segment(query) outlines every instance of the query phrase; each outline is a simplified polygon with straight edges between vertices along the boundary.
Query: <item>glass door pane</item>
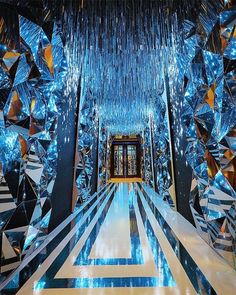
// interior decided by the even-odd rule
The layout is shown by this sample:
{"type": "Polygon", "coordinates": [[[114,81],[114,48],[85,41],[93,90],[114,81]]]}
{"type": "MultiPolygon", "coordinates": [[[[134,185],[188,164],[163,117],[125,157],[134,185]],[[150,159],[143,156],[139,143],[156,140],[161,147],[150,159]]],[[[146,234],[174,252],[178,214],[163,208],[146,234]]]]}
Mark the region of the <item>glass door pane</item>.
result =
{"type": "Polygon", "coordinates": [[[127,148],[127,161],[128,167],[127,167],[128,172],[128,176],[133,176],[137,175],[137,154],[136,145],[128,145],[127,148]]]}
{"type": "Polygon", "coordinates": [[[124,159],[123,158],[123,146],[121,145],[114,145],[114,176],[123,176],[124,173],[123,168],[124,159]]]}

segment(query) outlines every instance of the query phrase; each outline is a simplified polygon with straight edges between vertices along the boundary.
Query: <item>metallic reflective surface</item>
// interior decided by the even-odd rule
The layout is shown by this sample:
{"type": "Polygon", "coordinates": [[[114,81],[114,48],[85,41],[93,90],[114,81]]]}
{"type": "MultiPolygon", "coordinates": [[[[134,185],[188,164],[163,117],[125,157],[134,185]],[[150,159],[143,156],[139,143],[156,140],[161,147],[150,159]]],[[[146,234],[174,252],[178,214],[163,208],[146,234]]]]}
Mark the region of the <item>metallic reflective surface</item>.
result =
{"type": "Polygon", "coordinates": [[[66,72],[66,65],[60,31],[56,23],[52,23],[50,34],[34,22],[22,16],[15,13],[15,18],[18,22],[18,27],[13,34],[7,25],[9,20],[0,16],[0,28],[1,38],[0,53],[1,60],[0,77],[1,106],[0,113],[0,179],[1,215],[0,219],[1,235],[1,272],[4,278],[7,273],[18,266],[25,256],[30,255],[37,246],[41,244],[47,234],[51,211],[51,195],[56,176],[57,158],[57,122],[60,111],[61,97],[64,79],[66,72]],[[12,44],[12,37],[20,41],[12,44]]]}
{"type": "Polygon", "coordinates": [[[236,176],[236,159],[235,132],[236,128],[235,85],[235,53],[236,49],[235,36],[236,12],[230,1],[225,1],[225,6],[214,3],[205,3],[205,7],[209,12],[208,16],[199,15],[199,19],[192,22],[186,21],[184,25],[185,37],[185,54],[180,54],[177,60],[178,66],[182,71],[181,75],[185,75],[187,81],[184,93],[182,112],[182,119],[186,128],[185,133],[188,143],[185,152],[186,160],[193,170],[193,176],[190,199],[190,206],[198,232],[203,238],[208,243],[234,267],[236,262],[235,234],[236,176]],[[197,26],[202,26],[202,32],[198,32],[197,26]]]}

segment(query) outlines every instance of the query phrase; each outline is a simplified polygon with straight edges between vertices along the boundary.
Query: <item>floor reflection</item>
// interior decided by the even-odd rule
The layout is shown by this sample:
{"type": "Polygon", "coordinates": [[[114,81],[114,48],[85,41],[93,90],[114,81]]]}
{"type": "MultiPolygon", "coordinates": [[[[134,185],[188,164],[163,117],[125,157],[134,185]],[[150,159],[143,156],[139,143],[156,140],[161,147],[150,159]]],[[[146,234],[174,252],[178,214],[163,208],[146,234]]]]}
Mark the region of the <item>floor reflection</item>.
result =
{"type": "MultiPolygon", "coordinates": [[[[87,235],[78,235],[76,243],[83,245],[73,263],[69,267],[79,269],[80,277],[68,278],[68,268],[71,259],[67,258],[66,262],[64,263],[66,257],[60,254],[54,263],[58,270],[60,265],[60,278],[48,277],[44,276],[35,288],[39,289],[42,285],[46,288],[59,288],[68,286],[76,288],[115,287],[138,287],[175,286],[176,284],[167,261],[163,252],[149,222],[145,211],[132,184],[123,183],[119,185],[118,189],[110,194],[93,227],[87,235]],[[97,273],[104,274],[104,269],[111,265],[109,277],[98,277],[97,273]],[[120,257],[111,257],[111,253],[118,253],[120,257]],[[130,239],[124,239],[128,231],[130,239]],[[122,271],[117,274],[118,270],[125,270],[125,277],[122,271]],[[150,268],[155,275],[150,276],[150,268]],[[61,272],[65,275],[62,279],[61,272]],[[126,252],[127,248],[132,250],[126,252]],[[136,274],[134,271],[134,266],[136,269],[136,274]],[[126,226],[118,226],[121,224],[126,226]],[[65,267],[67,271],[63,271],[65,267]],[[105,244],[108,243],[109,247],[105,244]]],[[[88,222],[96,217],[97,212],[93,211],[88,222]]],[[[85,233],[88,228],[82,227],[85,233]]],[[[50,267],[52,272],[53,266],[50,267]]]]}
{"type": "MultiPolygon", "coordinates": [[[[197,256],[196,261],[196,253],[200,253],[198,245],[207,253],[200,252],[204,255],[211,255],[213,261],[218,260],[211,248],[198,238],[194,228],[190,226],[180,215],[163,202],[151,188],[142,183],[121,183],[108,185],[106,190],[88,203],[73,221],[75,226],[68,231],[66,235],[60,236],[52,240],[49,245],[51,251],[40,253],[43,262],[38,269],[28,280],[26,284],[17,294],[22,295],[38,294],[43,295],[63,294],[111,295],[127,294],[131,295],[178,294],[216,294],[215,286],[220,290],[227,287],[223,284],[217,286],[220,277],[216,271],[214,278],[211,268],[206,269],[211,272],[211,277],[204,269],[206,263],[211,263],[205,259],[203,266],[201,257],[197,256]],[[188,239],[182,236],[183,230],[188,239]],[[212,286],[212,277],[214,284],[214,290],[212,286]]],[[[226,265],[223,266],[232,277],[226,265]]],[[[232,294],[229,292],[223,293],[217,292],[217,294],[232,294]]],[[[224,276],[223,271],[220,276],[224,276]]]]}

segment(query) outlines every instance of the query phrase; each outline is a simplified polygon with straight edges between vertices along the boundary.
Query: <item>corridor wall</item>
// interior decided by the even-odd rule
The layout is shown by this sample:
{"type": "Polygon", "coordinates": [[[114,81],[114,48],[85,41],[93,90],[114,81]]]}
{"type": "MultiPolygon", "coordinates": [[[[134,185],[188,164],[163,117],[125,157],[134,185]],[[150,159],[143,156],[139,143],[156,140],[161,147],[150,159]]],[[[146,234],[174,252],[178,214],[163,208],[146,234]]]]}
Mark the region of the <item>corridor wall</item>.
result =
{"type": "Polygon", "coordinates": [[[98,120],[96,110],[96,101],[92,94],[89,90],[85,90],[86,92],[85,94],[81,93],[79,118],[78,145],[78,160],[77,169],[76,180],[78,191],[78,199],[79,203],[80,203],[90,196],[93,193],[92,189],[93,185],[92,180],[94,180],[93,174],[97,177],[96,164],[97,159],[96,159],[98,140],[98,120]]]}
{"type": "Polygon", "coordinates": [[[98,151],[98,167],[97,176],[98,188],[99,188],[106,184],[106,183],[108,179],[108,175],[107,171],[109,168],[108,164],[109,150],[109,135],[108,130],[105,124],[103,124],[105,123],[100,121],[99,128],[99,132],[98,151]]]}
{"type": "Polygon", "coordinates": [[[236,203],[236,124],[235,62],[236,58],[236,12],[235,1],[202,1],[201,9],[195,21],[186,19],[184,23],[184,50],[179,52],[177,60],[179,71],[179,78],[180,83],[184,82],[182,105],[182,120],[185,127],[185,135],[188,142],[185,152],[186,160],[193,170],[193,177],[190,196],[190,204],[196,226],[200,235],[221,255],[235,268],[236,241],[235,239],[236,217],[235,207],[236,203]]]}
{"type": "Polygon", "coordinates": [[[170,149],[170,136],[168,110],[165,97],[164,88],[163,86],[163,92],[160,96],[156,103],[156,110],[153,114],[151,125],[151,131],[153,135],[153,142],[150,144],[153,144],[153,158],[154,166],[155,188],[156,192],[172,207],[175,207],[175,190],[172,171],[171,166],[173,161],[170,149]]]}
{"type": "Polygon", "coordinates": [[[153,158],[151,142],[151,132],[152,132],[150,124],[150,119],[149,119],[144,123],[146,123],[143,131],[143,145],[142,143],[143,155],[142,165],[143,179],[144,181],[151,186],[154,187],[153,162],[153,158]]]}
{"type": "Polygon", "coordinates": [[[51,196],[57,172],[56,170],[58,153],[57,148],[57,127],[58,117],[60,113],[61,95],[66,68],[60,31],[56,23],[52,21],[51,15],[46,16],[40,9],[34,8],[38,13],[38,19],[31,15],[29,10],[25,11],[29,18],[18,14],[16,8],[1,4],[0,15],[0,122],[0,195],[1,199],[0,226],[1,231],[0,236],[1,260],[0,266],[3,279],[7,273],[17,267],[22,259],[31,253],[43,240],[48,231],[52,207],[51,202],[51,196]]]}

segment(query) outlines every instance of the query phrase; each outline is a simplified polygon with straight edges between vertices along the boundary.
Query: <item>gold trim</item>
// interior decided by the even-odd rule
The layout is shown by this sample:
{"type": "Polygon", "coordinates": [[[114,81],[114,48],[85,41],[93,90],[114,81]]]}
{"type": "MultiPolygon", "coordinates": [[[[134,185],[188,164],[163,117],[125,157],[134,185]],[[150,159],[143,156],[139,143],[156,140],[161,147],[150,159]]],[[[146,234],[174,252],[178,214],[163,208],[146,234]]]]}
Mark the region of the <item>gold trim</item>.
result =
{"type": "Polygon", "coordinates": [[[112,178],[107,181],[110,183],[120,183],[124,182],[122,183],[137,182],[141,182],[143,181],[142,178],[112,178]]]}

